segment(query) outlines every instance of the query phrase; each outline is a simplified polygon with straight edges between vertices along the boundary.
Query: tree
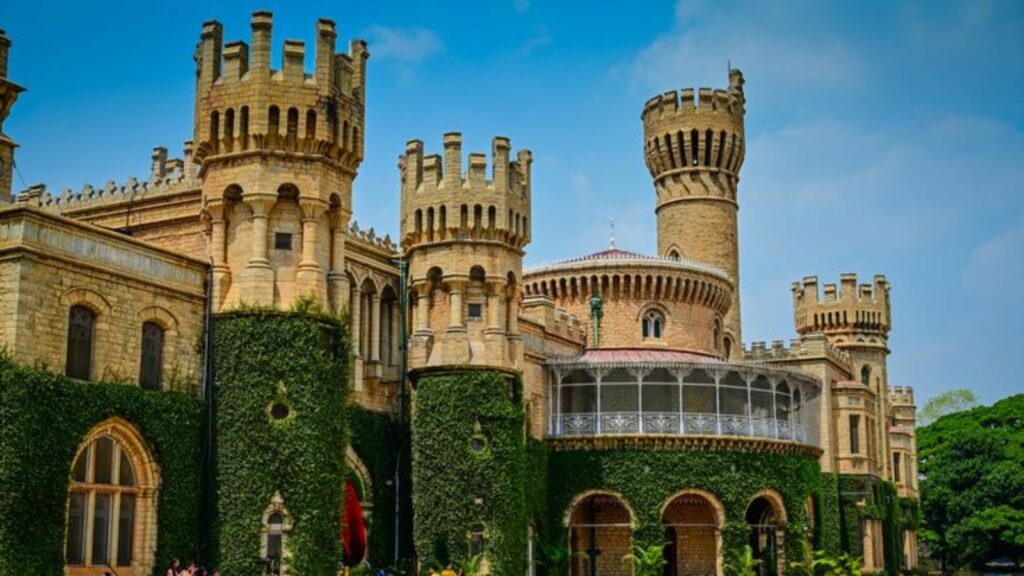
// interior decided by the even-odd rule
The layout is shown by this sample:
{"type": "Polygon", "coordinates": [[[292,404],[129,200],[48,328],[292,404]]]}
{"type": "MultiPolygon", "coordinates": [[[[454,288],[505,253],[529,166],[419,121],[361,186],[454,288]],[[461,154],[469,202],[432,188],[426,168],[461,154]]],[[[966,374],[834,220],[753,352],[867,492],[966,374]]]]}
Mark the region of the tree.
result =
{"type": "Polygon", "coordinates": [[[973,391],[966,389],[954,389],[938,395],[928,400],[925,405],[917,414],[919,426],[927,425],[946,415],[971,409],[978,405],[978,400],[973,391]]]}
{"type": "Polygon", "coordinates": [[[990,407],[981,407],[940,417],[933,423],[918,430],[921,482],[921,506],[926,526],[921,536],[930,543],[933,556],[940,560],[944,570],[949,571],[964,567],[981,568],[991,560],[1007,557],[1019,563],[1024,562],[1024,393],[1003,400],[990,407]]]}

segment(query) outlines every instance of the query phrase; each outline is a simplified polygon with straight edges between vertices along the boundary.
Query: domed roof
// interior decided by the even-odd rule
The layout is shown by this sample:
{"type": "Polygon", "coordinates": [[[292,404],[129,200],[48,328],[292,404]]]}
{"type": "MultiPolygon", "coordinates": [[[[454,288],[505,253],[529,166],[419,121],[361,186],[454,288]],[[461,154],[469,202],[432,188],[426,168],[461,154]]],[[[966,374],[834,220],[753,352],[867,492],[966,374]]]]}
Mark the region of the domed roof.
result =
{"type": "Polygon", "coordinates": [[[530,268],[524,271],[524,275],[530,275],[555,271],[568,270],[582,266],[588,268],[621,265],[641,265],[689,270],[703,273],[726,280],[730,280],[728,274],[723,270],[712,265],[697,261],[656,256],[622,249],[613,245],[608,248],[582,256],[558,261],[554,263],[542,265],[530,268]]]}

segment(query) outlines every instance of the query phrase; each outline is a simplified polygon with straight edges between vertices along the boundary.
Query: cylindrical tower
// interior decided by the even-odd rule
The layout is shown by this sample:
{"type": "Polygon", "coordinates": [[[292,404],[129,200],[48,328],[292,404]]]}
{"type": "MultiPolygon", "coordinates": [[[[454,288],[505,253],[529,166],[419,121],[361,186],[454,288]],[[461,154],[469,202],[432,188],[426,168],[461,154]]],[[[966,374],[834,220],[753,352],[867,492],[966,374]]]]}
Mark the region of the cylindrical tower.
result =
{"type": "Polygon", "coordinates": [[[644,126],[645,160],[653,178],[657,196],[658,252],[661,257],[705,262],[725,271],[734,285],[731,306],[724,320],[724,349],[738,350],[741,335],[737,215],[737,185],[744,154],[744,97],[742,72],[734,69],[730,73],[728,90],[699,88],[696,101],[694,89],[668,92],[650,99],[646,104],[642,116],[644,126]]]}
{"type": "Polygon", "coordinates": [[[196,55],[195,157],[202,181],[204,209],[210,225],[214,310],[221,310],[242,302],[287,307],[300,298],[310,298],[336,309],[348,302],[347,278],[344,272],[344,232],[351,215],[351,188],[363,155],[366,62],[369,55],[364,41],[352,41],[348,53],[335,53],[336,24],[323,18],[316,25],[314,74],[304,73],[306,47],[302,41],[285,40],[281,70],[273,70],[270,63],[272,14],[261,11],[252,14],[252,47],[241,41],[223,43],[220,22],[205,22],[196,55]]]}
{"type": "Polygon", "coordinates": [[[402,178],[401,244],[409,264],[409,279],[415,307],[409,365],[413,370],[431,366],[474,365],[519,369],[522,364],[522,346],[517,323],[521,299],[522,255],[530,239],[530,151],[520,150],[512,162],[508,138],[493,138],[490,179],[485,154],[469,154],[469,170],[463,175],[460,133],[449,133],[444,136],[444,155],[424,155],[422,141],[410,141],[399,165],[402,178]]]}

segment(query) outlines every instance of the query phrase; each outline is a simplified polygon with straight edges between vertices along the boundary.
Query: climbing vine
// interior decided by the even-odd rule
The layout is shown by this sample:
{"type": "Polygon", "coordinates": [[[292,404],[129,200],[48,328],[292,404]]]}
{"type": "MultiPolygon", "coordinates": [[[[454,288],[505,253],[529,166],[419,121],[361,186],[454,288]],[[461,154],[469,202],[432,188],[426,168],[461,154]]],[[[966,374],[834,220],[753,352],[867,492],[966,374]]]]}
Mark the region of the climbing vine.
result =
{"type": "Polygon", "coordinates": [[[111,417],[121,417],[137,427],[160,469],[157,524],[156,565],[165,564],[170,557],[193,558],[198,555],[201,425],[200,401],[183,392],[154,392],[131,385],[83,382],[17,364],[5,356],[0,356],[0,507],[4,517],[0,525],[0,576],[59,576],[63,574],[65,525],[71,464],[82,441],[92,428],[111,417]]]}
{"type": "Polygon", "coordinates": [[[458,560],[469,556],[472,534],[478,534],[495,574],[520,574],[525,573],[527,521],[524,427],[524,418],[518,378],[501,371],[466,369],[425,375],[418,378],[413,423],[414,539],[421,559],[458,560]]]}
{"type": "Polygon", "coordinates": [[[341,531],[346,439],[345,406],[349,345],[343,320],[300,312],[287,313],[264,310],[244,310],[217,316],[213,326],[217,513],[218,523],[214,532],[220,567],[227,574],[261,574],[264,568],[260,557],[263,516],[275,492],[279,492],[294,526],[285,543],[293,559],[293,574],[335,574],[341,559],[341,531]]]}

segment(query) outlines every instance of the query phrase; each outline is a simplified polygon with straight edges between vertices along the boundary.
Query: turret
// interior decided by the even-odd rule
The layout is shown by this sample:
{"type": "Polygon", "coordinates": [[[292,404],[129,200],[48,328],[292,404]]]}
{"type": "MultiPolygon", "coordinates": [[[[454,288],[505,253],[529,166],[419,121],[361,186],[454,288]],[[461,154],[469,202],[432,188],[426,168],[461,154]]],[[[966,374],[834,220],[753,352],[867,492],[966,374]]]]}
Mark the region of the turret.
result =
{"type": "Polygon", "coordinates": [[[890,285],[884,275],[875,275],[871,284],[858,284],[857,275],[847,273],[840,275],[840,285],[826,284],[820,290],[818,278],[814,276],[805,277],[801,282],[793,282],[794,315],[797,332],[801,335],[822,334],[836,347],[851,354],[851,379],[867,388],[877,399],[871,420],[873,427],[864,433],[873,435],[872,445],[877,453],[871,455],[878,462],[879,473],[887,478],[892,472],[892,463],[888,457],[890,444],[887,357],[889,352],[887,341],[891,327],[890,296],[890,285]]]}
{"type": "Polygon", "coordinates": [[[362,159],[365,109],[365,68],[369,54],[363,41],[352,42],[347,53],[335,53],[336,27],[333,21],[321,18],[315,26],[314,74],[305,74],[306,43],[300,40],[284,40],[280,70],[271,69],[272,13],[258,10],[251,18],[251,47],[243,41],[223,42],[220,22],[205,22],[196,54],[197,80],[194,159],[203,182],[204,205],[209,219],[214,278],[214,309],[223,309],[243,302],[287,306],[299,297],[309,297],[336,310],[348,305],[348,287],[344,269],[344,232],[350,220],[352,184],[362,159]]]}
{"type": "Polygon", "coordinates": [[[4,133],[4,124],[19,94],[25,90],[7,79],[8,65],[11,42],[3,30],[0,30],[0,204],[10,203],[12,195],[12,179],[14,167],[14,150],[18,145],[4,133]]]}
{"type": "Polygon", "coordinates": [[[416,296],[411,357],[413,369],[439,365],[468,364],[512,368],[521,367],[522,347],[517,323],[520,304],[523,250],[530,240],[530,169],[533,158],[528,150],[519,150],[515,160],[510,160],[511,145],[506,137],[493,138],[490,166],[484,153],[469,153],[467,170],[463,171],[462,136],[454,131],[443,136],[443,155],[425,155],[420,140],[411,140],[399,162],[402,184],[401,244],[409,264],[409,279],[416,296]]]}
{"type": "Polygon", "coordinates": [[[745,150],[743,77],[740,70],[730,70],[728,89],[690,88],[664,93],[648,100],[643,111],[645,161],[653,179],[657,196],[658,252],[661,257],[693,260],[710,264],[726,271],[734,285],[731,307],[724,320],[724,338],[729,340],[727,347],[738,350],[741,337],[737,215],[738,204],[737,187],[745,150]]]}

